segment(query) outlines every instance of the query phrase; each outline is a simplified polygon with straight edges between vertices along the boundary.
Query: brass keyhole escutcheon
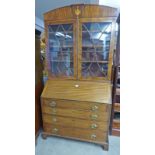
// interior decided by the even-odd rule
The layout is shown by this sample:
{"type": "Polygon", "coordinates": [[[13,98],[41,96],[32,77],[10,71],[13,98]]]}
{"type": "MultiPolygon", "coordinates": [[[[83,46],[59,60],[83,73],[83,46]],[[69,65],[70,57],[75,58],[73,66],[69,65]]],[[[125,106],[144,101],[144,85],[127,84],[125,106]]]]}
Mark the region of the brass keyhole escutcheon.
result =
{"type": "Polygon", "coordinates": [[[92,114],[91,117],[92,120],[96,120],[98,117],[98,115],[94,114],[92,114]]]}
{"type": "Polygon", "coordinates": [[[77,84],[74,86],[77,88],[80,86],[77,84]]]}
{"type": "Polygon", "coordinates": [[[96,124],[91,124],[91,128],[94,129],[95,129],[99,126],[96,124]]]}
{"type": "Polygon", "coordinates": [[[57,122],[57,119],[55,118],[52,119],[53,122],[57,122]]]}
{"type": "Polygon", "coordinates": [[[98,110],[98,105],[97,107],[96,105],[92,107],[92,111],[98,110]]]}
{"type": "Polygon", "coordinates": [[[55,107],[56,106],[56,102],[54,101],[53,101],[48,104],[52,107],[55,107]]]}
{"type": "Polygon", "coordinates": [[[52,131],[53,133],[57,133],[58,131],[57,127],[56,129],[55,127],[52,131]]]}
{"type": "Polygon", "coordinates": [[[91,139],[94,139],[92,140],[96,139],[97,136],[94,134],[92,134],[91,137],[91,139]]]}

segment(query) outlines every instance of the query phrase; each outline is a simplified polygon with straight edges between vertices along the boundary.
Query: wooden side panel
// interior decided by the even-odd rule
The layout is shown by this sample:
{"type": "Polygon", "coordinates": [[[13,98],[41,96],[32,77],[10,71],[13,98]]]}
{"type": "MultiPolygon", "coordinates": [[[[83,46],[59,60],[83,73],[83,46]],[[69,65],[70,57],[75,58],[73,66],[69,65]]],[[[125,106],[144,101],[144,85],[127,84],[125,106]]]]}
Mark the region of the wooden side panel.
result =
{"type": "Polygon", "coordinates": [[[108,80],[111,81],[112,79],[111,74],[112,76],[112,69],[113,59],[113,55],[115,47],[115,21],[113,21],[112,24],[111,38],[110,47],[109,58],[108,62],[109,60],[108,65],[108,80]]]}
{"type": "Polygon", "coordinates": [[[47,114],[43,114],[43,122],[46,123],[54,125],[59,125],[64,127],[79,128],[83,129],[87,129],[90,130],[88,129],[97,130],[108,131],[108,126],[107,124],[109,123],[102,121],[104,122],[99,122],[88,120],[79,119],[75,118],[69,118],[57,116],[47,114]],[[94,127],[95,126],[97,127],[94,127]]]}
{"type": "Polygon", "coordinates": [[[37,135],[39,131],[40,127],[41,129],[42,124],[41,119],[42,121],[41,115],[41,111],[40,96],[41,92],[43,88],[42,84],[37,84],[35,87],[35,135],[37,135]]]}
{"type": "Polygon", "coordinates": [[[79,129],[77,128],[62,127],[57,125],[53,125],[46,123],[44,125],[44,132],[51,133],[49,134],[56,135],[66,137],[71,137],[78,138],[82,140],[83,139],[93,141],[99,141],[101,142],[106,141],[107,135],[107,133],[99,130],[94,131],[90,130],[79,129]],[[96,137],[97,138],[93,138],[93,136],[91,135],[95,135],[96,137]]]}
{"type": "Polygon", "coordinates": [[[42,74],[43,66],[41,65],[40,58],[40,39],[36,34],[35,41],[35,134],[37,137],[40,128],[41,128],[42,125],[41,118],[42,120],[41,115],[41,109],[40,96],[43,89],[42,78],[42,74]]]}

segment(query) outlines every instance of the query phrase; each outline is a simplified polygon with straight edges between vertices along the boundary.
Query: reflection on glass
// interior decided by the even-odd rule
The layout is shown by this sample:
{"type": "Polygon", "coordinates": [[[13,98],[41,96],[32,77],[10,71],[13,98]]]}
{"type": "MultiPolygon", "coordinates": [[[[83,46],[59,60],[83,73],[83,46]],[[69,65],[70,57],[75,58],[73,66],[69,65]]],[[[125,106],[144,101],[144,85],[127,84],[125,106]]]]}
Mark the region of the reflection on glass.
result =
{"type": "Polygon", "coordinates": [[[60,25],[50,25],[48,26],[49,36],[48,38],[49,42],[49,49],[50,67],[51,71],[53,76],[73,76],[74,72],[73,67],[73,25],[71,24],[62,24],[60,25]]]}
{"type": "Polygon", "coordinates": [[[111,23],[109,22],[101,22],[99,23],[83,23],[82,26],[82,76],[85,77],[105,77],[107,76],[108,66],[109,52],[110,48],[111,30],[111,23]]]}

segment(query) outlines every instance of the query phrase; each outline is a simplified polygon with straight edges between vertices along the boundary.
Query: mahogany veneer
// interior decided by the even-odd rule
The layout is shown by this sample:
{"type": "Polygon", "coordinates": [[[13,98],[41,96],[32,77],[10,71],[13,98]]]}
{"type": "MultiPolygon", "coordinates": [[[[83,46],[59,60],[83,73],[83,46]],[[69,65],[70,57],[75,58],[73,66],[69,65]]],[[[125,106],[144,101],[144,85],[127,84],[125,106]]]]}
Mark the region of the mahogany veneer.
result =
{"type": "Polygon", "coordinates": [[[108,133],[111,108],[111,80],[113,53],[115,46],[115,25],[118,13],[117,9],[105,6],[93,5],[74,5],[52,10],[44,14],[46,41],[46,69],[48,73],[48,80],[42,93],[41,97],[42,103],[43,131],[43,138],[50,136],[55,136],[90,142],[102,145],[106,151],[108,148],[108,133]]]}

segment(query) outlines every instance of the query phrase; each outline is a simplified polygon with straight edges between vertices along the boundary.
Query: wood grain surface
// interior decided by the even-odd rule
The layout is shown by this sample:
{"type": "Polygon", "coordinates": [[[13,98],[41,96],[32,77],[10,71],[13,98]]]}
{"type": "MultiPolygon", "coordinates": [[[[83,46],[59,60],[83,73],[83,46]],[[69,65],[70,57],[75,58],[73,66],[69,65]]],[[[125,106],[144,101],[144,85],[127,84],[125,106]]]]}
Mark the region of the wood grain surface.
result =
{"type": "Polygon", "coordinates": [[[69,137],[80,138],[88,140],[97,141],[106,141],[107,136],[106,138],[107,133],[102,131],[97,130],[93,130],[92,132],[92,130],[75,128],[65,127],[67,128],[63,127],[62,127],[58,125],[53,125],[46,123],[44,123],[44,132],[50,133],[54,135],[66,136],[69,137]],[[96,135],[96,138],[92,136],[92,135],[96,135]]]}
{"type": "Polygon", "coordinates": [[[96,130],[108,131],[108,128],[107,121],[98,122],[94,120],[95,121],[89,120],[88,120],[73,118],[63,117],[46,114],[43,114],[43,122],[46,123],[54,125],[59,125],[65,127],[78,128],[82,129],[86,129],[91,130],[89,129],[96,130]]]}
{"type": "Polygon", "coordinates": [[[71,109],[84,110],[88,110],[94,112],[92,111],[101,112],[106,112],[109,105],[108,104],[104,104],[93,102],[83,102],[68,100],[62,100],[56,99],[47,98],[43,99],[43,100],[42,104],[47,106],[59,108],[71,109]],[[54,106],[53,104],[54,102],[54,106]]]}
{"type": "Polygon", "coordinates": [[[109,112],[103,112],[105,113],[97,112],[86,111],[71,109],[67,109],[57,108],[53,108],[46,106],[42,106],[42,113],[55,115],[58,116],[71,117],[75,118],[84,119],[92,120],[93,115],[97,115],[97,118],[94,120],[101,121],[107,121],[109,118],[109,112]]]}
{"type": "Polygon", "coordinates": [[[79,5],[75,5],[67,6],[53,10],[50,11],[45,13],[44,16],[44,20],[46,21],[51,20],[49,21],[61,20],[76,19],[77,17],[75,10],[78,8],[80,11],[79,18],[95,18],[112,17],[117,17],[118,15],[118,9],[106,6],[98,5],[86,5],[83,4],[79,5]]]}
{"type": "Polygon", "coordinates": [[[97,102],[102,103],[111,104],[111,84],[107,83],[85,81],[73,81],[59,80],[48,80],[46,83],[46,85],[43,92],[41,96],[44,98],[62,99],[80,101],[97,102]]]}

